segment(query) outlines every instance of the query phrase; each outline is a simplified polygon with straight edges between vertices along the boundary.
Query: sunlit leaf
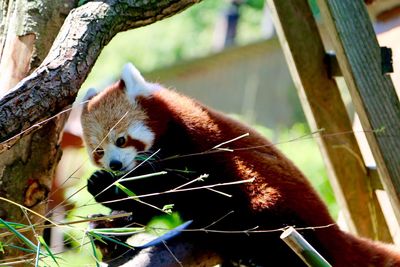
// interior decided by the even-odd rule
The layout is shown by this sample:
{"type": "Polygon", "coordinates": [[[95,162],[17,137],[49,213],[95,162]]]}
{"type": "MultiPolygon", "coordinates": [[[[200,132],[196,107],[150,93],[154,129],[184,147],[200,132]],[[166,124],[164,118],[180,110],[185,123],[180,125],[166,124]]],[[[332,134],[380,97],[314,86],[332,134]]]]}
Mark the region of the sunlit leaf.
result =
{"type": "Polygon", "coordinates": [[[168,214],[172,214],[173,211],[172,210],[174,206],[174,204],[166,204],[168,205],[164,205],[162,209],[162,210],[168,214]]]}
{"type": "Polygon", "coordinates": [[[100,267],[99,262],[100,260],[96,250],[96,247],[93,240],[93,236],[90,235],[88,236],[90,241],[93,253],[93,254],[95,258],[96,267],[100,267]]]}
{"type": "Polygon", "coordinates": [[[101,239],[103,239],[107,240],[122,246],[126,247],[130,249],[134,249],[135,248],[131,246],[114,238],[109,237],[105,235],[92,232],[93,231],[88,231],[87,233],[91,236],[92,236],[98,240],[101,240],[103,242],[105,241],[101,239]]]}
{"type": "MultiPolygon", "coordinates": [[[[28,227],[27,225],[19,223],[11,222],[7,222],[9,221],[5,222],[10,226],[14,228],[15,229],[25,228],[28,227]]],[[[0,223],[0,228],[6,228],[5,224],[1,222],[0,223]]]]}
{"type": "Polygon", "coordinates": [[[38,239],[41,245],[44,247],[48,254],[53,260],[56,264],[58,267],[59,265],[54,255],[46,243],[42,236],[38,236],[38,239]]]}
{"type": "Polygon", "coordinates": [[[37,246],[36,253],[35,267],[38,267],[39,265],[40,253],[41,255],[40,248],[41,244],[39,241],[37,246]]]}
{"type": "Polygon", "coordinates": [[[115,186],[117,187],[126,194],[131,197],[135,196],[137,195],[130,190],[121,184],[117,182],[116,184],[115,182],[115,186]]]}
{"type": "Polygon", "coordinates": [[[145,231],[144,230],[144,227],[123,227],[119,228],[100,228],[92,229],[90,232],[101,234],[117,235],[119,234],[123,235],[134,234],[145,231]]]}

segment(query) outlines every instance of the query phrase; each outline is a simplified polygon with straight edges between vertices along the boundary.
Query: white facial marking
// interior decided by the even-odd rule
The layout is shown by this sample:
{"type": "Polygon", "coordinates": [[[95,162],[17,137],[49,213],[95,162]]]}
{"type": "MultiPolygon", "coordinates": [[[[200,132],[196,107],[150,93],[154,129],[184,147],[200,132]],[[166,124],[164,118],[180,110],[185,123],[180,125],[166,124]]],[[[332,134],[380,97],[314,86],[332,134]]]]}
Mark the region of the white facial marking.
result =
{"type": "Polygon", "coordinates": [[[103,158],[102,158],[101,162],[104,168],[109,169],[110,169],[110,165],[109,167],[111,161],[118,161],[122,163],[122,166],[121,171],[126,171],[130,170],[136,165],[135,158],[137,156],[137,152],[135,148],[131,147],[121,148],[118,147],[113,144],[108,144],[105,149],[105,153],[103,158]]]}
{"type": "Polygon", "coordinates": [[[129,127],[128,129],[128,133],[130,137],[138,140],[142,142],[146,145],[146,150],[150,148],[153,144],[155,138],[155,134],[152,132],[150,128],[146,126],[143,122],[136,122],[136,123],[129,127]]]}

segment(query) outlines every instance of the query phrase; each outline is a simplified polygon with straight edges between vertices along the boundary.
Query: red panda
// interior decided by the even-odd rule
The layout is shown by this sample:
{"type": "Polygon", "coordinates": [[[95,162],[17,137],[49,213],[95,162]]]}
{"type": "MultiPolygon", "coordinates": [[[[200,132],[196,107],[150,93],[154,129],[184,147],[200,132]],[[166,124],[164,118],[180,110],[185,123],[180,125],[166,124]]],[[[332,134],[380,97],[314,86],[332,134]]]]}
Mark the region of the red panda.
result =
{"type": "Polygon", "coordinates": [[[192,231],[182,233],[182,239],[217,252],[226,264],[239,262],[255,266],[304,266],[300,259],[279,239],[280,232],[254,233],[236,233],[250,229],[264,230],[281,228],[287,226],[305,227],[328,226],[313,230],[300,231],[333,267],[400,266],[400,253],[388,245],[355,237],[340,230],[335,224],[326,207],[305,177],[292,163],[267,140],[255,131],[245,125],[177,92],[146,81],[132,64],[128,64],[123,68],[121,79],[100,93],[89,92],[90,101],[84,106],[81,118],[85,143],[94,164],[106,170],[122,173],[131,172],[129,176],[165,171],[167,174],[121,183],[138,196],[175,189],[191,181],[191,185],[202,186],[202,189],[171,193],[159,194],[141,198],[147,205],[131,199],[113,202],[113,200],[127,198],[126,194],[114,186],[109,187],[119,176],[103,170],[95,172],[88,181],[88,189],[97,201],[114,210],[132,211],[135,222],[146,224],[152,217],[161,213],[160,208],[168,204],[174,204],[174,208],[184,220],[193,220],[192,229],[203,229],[211,224],[213,229],[235,232],[192,231]],[[154,157],[145,161],[137,159],[153,153],[154,157]],[[207,179],[193,181],[203,174],[208,174],[207,179]],[[227,183],[231,185],[210,187],[227,183]]]}

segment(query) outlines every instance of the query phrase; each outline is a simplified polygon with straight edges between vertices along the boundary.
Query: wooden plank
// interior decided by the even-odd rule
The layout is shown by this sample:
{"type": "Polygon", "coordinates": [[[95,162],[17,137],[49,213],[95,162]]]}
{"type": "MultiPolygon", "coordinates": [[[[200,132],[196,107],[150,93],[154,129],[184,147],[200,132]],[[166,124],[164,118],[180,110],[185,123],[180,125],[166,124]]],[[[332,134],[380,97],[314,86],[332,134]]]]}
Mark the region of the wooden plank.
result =
{"type": "Polygon", "coordinates": [[[363,1],[359,0],[318,0],[324,25],[328,28],[343,76],[349,89],[356,110],[360,118],[362,126],[366,132],[366,136],[377,164],[378,172],[382,181],[384,188],[388,194],[398,222],[400,222],[400,104],[392,82],[389,76],[382,74],[381,58],[380,49],[363,1]]]}
{"type": "Polygon", "coordinates": [[[391,241],[391,237],[384,220],[378,219],[383,217],[379,204],[374,197],[374,193],[367,178],[367,171],[363,163],[361,153],[352,131],[352,125],[350,121],[335,81],[329,77],[325,61],[325,51],[307,0],[269,0],[268,2],[271,8],[278,35],[294,81],[296,85],[305,113],[312,130],[324,129],[317,140],[326,163],[330,180],[338,202],[343,210],[345,217],[351,231],[356,234],[374,239],[391,241]]]}

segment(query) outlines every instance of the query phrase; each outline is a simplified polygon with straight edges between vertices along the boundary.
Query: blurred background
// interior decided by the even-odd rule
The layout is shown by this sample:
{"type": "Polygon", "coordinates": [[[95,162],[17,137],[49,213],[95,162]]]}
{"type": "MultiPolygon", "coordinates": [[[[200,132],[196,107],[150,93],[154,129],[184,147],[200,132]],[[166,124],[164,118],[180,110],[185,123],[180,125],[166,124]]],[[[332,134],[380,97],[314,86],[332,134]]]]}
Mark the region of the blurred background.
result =
{"type": "MultiPolygon", "coordinates": [[[[339,212],[319,150],[306,122],[300,103],[270,17],[270,13],[263,0],[238,0],[226,1],[204,0],[204,1],[175,16],[148,26],[119,34],[105,47],[80,92],[80,98],[88,88],[94,87],[100,90],[118,79],[123,65],[127,62],[132,62],[149,81],[158,82],[169,88],[175,88],[179,91],[251,125],[277,145],[306,175],[324,200],[334,218],[338,218],[339,212]]],[[[53,187],[56,191],[50,208],[54,208],[53,217],[58,220],[66,219],[71,221],[86,218],[88,214],[102,213],[108,214],[108,209],[97,205],[92,205],[93,200],[85,188],[87,178],[95,170],[89,161],[82,143],[78,108],[72,112],[65,129],[62,144],[64,152],[53,187]]],[[[63,255],[62,266],[95,266],[91,246],[81,246],[84,242],[81,230],[65,229],[55,229],[51,235],[53,249],[63,255]]],[[[386,26],[376,23],[377,33],[387,33],[386,26]]],[[[348,97],[344,91],[343,97],[348,106],[350,114],[354,114],[348,97]]],[[[318,18],[318,9],[314,1],[310,1],[314,14],[318,18]]],[[[73,226],[83,230],[88,224],[80,224],[73,226]]]]}

